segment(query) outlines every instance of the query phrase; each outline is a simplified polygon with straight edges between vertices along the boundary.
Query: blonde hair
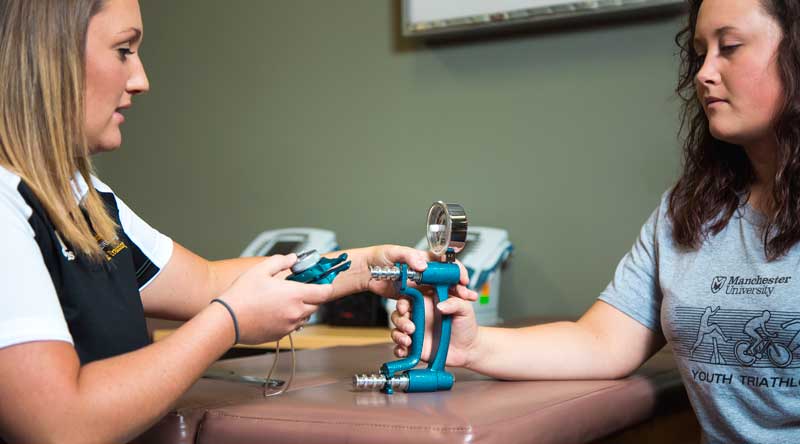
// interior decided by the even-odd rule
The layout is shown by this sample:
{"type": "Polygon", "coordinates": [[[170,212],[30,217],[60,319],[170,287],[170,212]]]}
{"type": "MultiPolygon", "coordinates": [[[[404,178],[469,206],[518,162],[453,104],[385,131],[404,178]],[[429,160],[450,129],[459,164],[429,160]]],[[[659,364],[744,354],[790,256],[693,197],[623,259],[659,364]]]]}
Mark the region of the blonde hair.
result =
{"type": "Polygon", "coordinates": [[[19,175],[32,190],[43,206],[60,235],[77,251],[94,260],[106,258],[96,237],[111,241],[115,240],[117,225],[109,215],[100,196],[91,184],[92,167],[84,129],[85,51],[89,20],[102,9],[104,0],[0,0],[0,110],[0,164],[19,175]],[[72,180],[77,172],[89,184],[86,196],[78,203],[74,193],[72,180]]]}

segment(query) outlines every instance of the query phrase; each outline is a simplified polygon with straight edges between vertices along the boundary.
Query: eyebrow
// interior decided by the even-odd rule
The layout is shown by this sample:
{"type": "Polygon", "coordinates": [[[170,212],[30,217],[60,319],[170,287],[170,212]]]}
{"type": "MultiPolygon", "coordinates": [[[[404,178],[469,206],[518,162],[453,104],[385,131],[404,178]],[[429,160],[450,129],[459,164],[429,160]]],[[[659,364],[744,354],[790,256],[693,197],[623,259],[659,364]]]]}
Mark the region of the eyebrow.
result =
{"type": "MultiPolygon", "coordinates": [[[[727,25],[716,29],[713,34],[718,37],[731,31],[735,31],[738,29],[737,28],[733,26],[727,25]]],[[[695,36],[693,40],[693,45],[696,46],[702,42],[698,36],[695,36]]]]}
{"type": "Polygon", "coordinates": [[[135,42],[141,39],[142,34],[142,30],[138,28],[134,27],[130,27],[132,28],[129,28],[119,32],[118,34],[122,34],[132,32],[134,33],[134,35],[130,40],[130,41],[135,42]]]}

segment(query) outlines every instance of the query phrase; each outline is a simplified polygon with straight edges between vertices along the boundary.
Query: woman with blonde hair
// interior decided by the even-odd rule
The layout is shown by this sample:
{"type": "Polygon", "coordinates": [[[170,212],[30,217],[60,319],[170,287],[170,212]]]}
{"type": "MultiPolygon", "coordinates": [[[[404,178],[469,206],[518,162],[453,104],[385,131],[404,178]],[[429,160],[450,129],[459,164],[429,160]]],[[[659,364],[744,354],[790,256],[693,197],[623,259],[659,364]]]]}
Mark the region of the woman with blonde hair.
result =
{"type": "MultiPolygon", "coordinates": [[[[130,440],[162,416],[173,402],[219,357],[236,342],[254,344],[276,340],[299,327],[322,303],[353,292],[368,290],[391,297],[391,286],[369,280],[368,265],[388,265],[401,260],[417,270],[425,269],[426,253],[403,247],[383,246],[349,250],[352,266],[331,285],[302,284],[285,280],[295,255],[206,261],[149,226],[92,173],[91,154],[119,148],[124,114],[135,96],[150,88],[138,51],[144,34],[137,0],[0,0],[0,244],[4,248],[0,260],[0,429],[0,438],[10,442],[117,442],[130,440]],[[145,315],[187,321],[165,340],[150,345],[145,326],[145,315]]],[[[463,286],[458,288],[459,295],[473,297],[463,286]]]]}

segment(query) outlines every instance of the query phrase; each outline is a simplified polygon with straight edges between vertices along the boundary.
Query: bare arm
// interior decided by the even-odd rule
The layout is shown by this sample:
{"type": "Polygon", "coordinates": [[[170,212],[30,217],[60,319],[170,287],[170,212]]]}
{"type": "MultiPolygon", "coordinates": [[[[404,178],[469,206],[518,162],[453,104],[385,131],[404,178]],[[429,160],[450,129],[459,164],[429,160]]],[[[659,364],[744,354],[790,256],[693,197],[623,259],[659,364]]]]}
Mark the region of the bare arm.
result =
{"type": "MultiPolygon", "coordinates": [[[[493,377],[512,380],[559,379],[612,379],[626,376],[635,370],[665,344],[663,337],[642,325],[610,305],[598,300],[577,322],[558,322],[516,329],[484,327],[477,326],[470,302],[457,298],[451,298],[437,305],[442,314],[453,314],[451,342],[447,360],[448,365],[462,366],[493,377]]],[[[398,345],[395,352],[400,357],[407,356],[414,325],[408,317],[408,301],[400,300],[392,319],[397,327],[392,333],[392,338],[398,345]]],[[[430,351],[430,323],[426,328],[423,359],[427,359],[430,351]]]]}
{"type": "Polygon", "coordinates": [[[238,318],[243,343],[258,343],[272,341],[297,328],[319,305],[349,292],[370,288],[368,265],[385,265],[401,261],[424,267],[425,253],[408,248],[386,246],[352,250],[353,272],[339,283],[336,293],[332,285],[307,285],[285,280],[287,269],[296,259],[295,255],[239,259],[210,263],[176,244],[173,256],[155,280],[143,291],[142,298],[148,313],[191,319],[165,340],[133,352],[81,366],[74,348],[69,343],[54,341],[29,342],[0,349],[0,434],[8,441],[39,442],[117,442],[130,440],[163,415],[175,401],[234,341],[231,316],[221,304],[208,305],[211,298],[220,297],[232,307],[238,318]]]}
{"type": "Polygon", "coordinates": [[[53,341],[31,342],[0,349],[0,430],[7,442],[82,442],[127,442],[143,431],[167,411],[170,406],[234,340],[230,316],[222,305],[215,304],[205,308],[201,313],[165,340],[133,352],[81,366],[74,348],[69,343],[53,341]]]}
{"type": "MultiPolygon", "coordinates": [[[[214,298],[224,293],[240,275],[265,259],[261,257],[238,258],[218,261],[208,261],[174,242],[173,254],[168,265],[161,272],[141,293],[142,300],[146,315],[163,319],[186,320],[198,313],[214,298]]],[[[410,248],[390,245],[384,245],[333,252],[323,256],[335,257],[345,252],[352,263],[350,269],[336,278],[332,285],[332,298],[336,299],[354,293],[368,290],[381,295],[392,297],[396,294],[394,285],[390,282],[370,280],[369,267],[375,265],[387,266],[399,262],[406,262],[419,271],[424,270],[429,259],[428,253],[410,248]]],[[[463,285],[459,285],[452,291],[463,298],[472,300],[478,297],[463,285]]],[[[462,265],[462,284],[468,283],[468,275],[462,265]]],[[[290,273],[286,271],[278,275],[283,278],[290,273]]]]}
{"type": "MultiPolygon", "coordinates": [[[[123,442],[133,438],[166,412],[170,405],[199,377],[203,370],[233,344],[235,335],[230,314],[221,304],[205,304],[200,312],[165,340],[133,352],[81,366],[74,348],[69,343],[53,341],[28,342],[0,349],[0,434],[9,441],[36,442],[123,442]]],[[[220,297],[232,307],[239,322],[241,342],[250,344],[275,340],[296,329],[320,304],[330,300],[332,293],[331,285],[308,285],[287,281],[280,276],[297,259],[293,256],[276,256],[261,260],[237,279],[220,297]]],[[[163,277],[170,277],[176,255],[165,268],[163,277]]]]}
{"type": "Polygon", "coordinates": [[[174,243],[173,254],[168,264],[161,272],[141,293],[142,300],[146,315],[163,319],[180,320],[187,320],[203,310],[213,298],[220,296],[240,275],[262,261],[263,257],[238,258],[218,261],[209,261],[195,254],[177,243],[174,243]]]}
{"type": "Polygon", "coordinates": [[[502,379],[613,379],[627,376],[634,371],[665,344],[662,336],[647,328],[610,305],[598,300],[577,322],[560,322],[515,329],[480,327],[476,346],[470,356],[466,366],[476,371],[502,379]]]}

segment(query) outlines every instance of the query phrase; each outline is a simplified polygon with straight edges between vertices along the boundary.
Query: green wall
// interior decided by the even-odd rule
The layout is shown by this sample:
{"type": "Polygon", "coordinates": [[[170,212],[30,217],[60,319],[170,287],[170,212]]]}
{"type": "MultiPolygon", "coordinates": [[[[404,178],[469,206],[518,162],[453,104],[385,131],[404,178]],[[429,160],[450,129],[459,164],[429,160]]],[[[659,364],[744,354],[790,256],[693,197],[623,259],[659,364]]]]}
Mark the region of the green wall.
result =
{"type": "Polygon", "coordinates": [[[96,158],[100,175],[146,220],[190,249],[210,259],[236,256],[260,230],[290,226],[315,226],[334,230],[342,247],[387,243],[412,245],[423,235],[425,211],[434,199],[462,202],[473,224],[508,228],[516,252],[503,278],[501,315],[508,319],[534,315],[576,317],[588,307],[610,279],[619,260],[631,246],[641,225],[679,172],[678,103],[671,92],[676,82],[677,57],[673,37],[682,19],[676,16],[567,28],[446,44],[419,44],[398,37],[399,6],[395,1],[355,0],[328,2],[305,0],[235,1],[199,0],[141,0],[146,35],[141,53],[152,85],[150,93],[137,99],[125,125],[122,149],[96,158]]]}

